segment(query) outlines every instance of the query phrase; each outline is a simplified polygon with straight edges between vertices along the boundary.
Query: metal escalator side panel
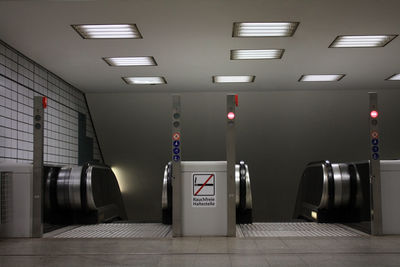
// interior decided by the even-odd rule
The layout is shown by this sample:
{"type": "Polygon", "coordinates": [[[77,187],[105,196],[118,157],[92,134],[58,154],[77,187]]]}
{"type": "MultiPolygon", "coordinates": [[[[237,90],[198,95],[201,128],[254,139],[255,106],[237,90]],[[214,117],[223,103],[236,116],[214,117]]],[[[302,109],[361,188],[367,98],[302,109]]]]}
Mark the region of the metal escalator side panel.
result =
{"type": "Polygon", "coordinates": [[[357,179],[360,179],[356,182],[360,183],[358,184],[357,197],[357,203],[359,200],[359,207],[361,212],[361,216],[360,217],[361,221],[370,221],[371,216],[370,211],[371,211],[370,206],[370,200],[371,196],[370,187],[369,161],[365,162],[360,162],[354,163],[358,175],[357,179]]]}
{"type": "Polygon", "coordinates": [[[340,163],[338,164],[341,172],[341,185],[342,189],[341,204],[342,207],[349,207],[350,203],[351,193],[351,176],[349,170],[349,164],[345,163],[340,163]]]}
{"type": "Polygon", "coordinates": [[[82,166],[75,166],[71,168],[71,169],[68,188],[69,186],[69,195],[70,207],[74,210],[80,210],[82,206],[81,197],[81,184],[82,166]]]}
{"type": "Polygon", "coordinates": [[[341,201],[342,195],[342,184],[341,173],[339,165],[340,164],[334,163],[331,164],[333,173],[334,189],[335,187],[334,193],[334,197],[333,201],[334,207],[340,207],[342,203],[341,201]]]}
{"type": "Polygon", "coordinates": [[[98,165],[90,165],[86,171],[86,198],[88,210],[97,211],[99,221],[107,221],[119,218],[126,219],[126,213],[121,193],[117,179],[110,167],[98,165]]]}
{"type": "Polygon", "coordinates": [[[320,219],[319,212],[327,210],[333,205],[334,187],[333,180],[333,173],[330,161],[325,160],[323,161],[317,161],[308,163],[302,174],[299,184],[293,218],[296,219],[305,219],[313,221],[319,221],[320,219]]]}
{"type": "Polygon", "coordinates": [[[102,168],[105,169],[108,176],[109,176],[112,181],[112,185],[115,189],[115,193],[114,197],[112,201],[112,206],[113,206],[117,207],[118,213],[118,218],[122,220],[126,220],[128,219],[123,199],[121,189],[119,185],[118,180],[115,174],[111,168],[107,166],[102,168]]]}
{"type": "Polygon", "coordinates": [[[246,209],[252,209],[252,195],[250,179],[249,169],[247,164],[245,164],[246,172],[246,209]]]}
{"type": "Polygon", "coordinates": [[[322,182],[322,191],[321,198],[320,202],[318,206],[318,209],[323,209],[328,207],[329,205],[329,170],[325,163],[324,163],[321,165],[323,177],[322,182]]]}
{"type": "Polygon", "coordinates": [[[59,207],[63,209],[67,209],[70,208],[69,195],[69,183],[71,168],[69,167],[62,167],[58,175],[57,184],[57,203],[59,207]]]}
{"type": "Polygon", "coordinates": [[[168,163],[167,174],[167,207],[169,211],[170,209],[171,219],[172,221],[172,198],[173,194],[172,187],[173,182],[172,173],[172,162],[170,162],[168,163]]]}
{"type": "Polygon", "coordinates": [[[97,208],[93,197],[92,186],[92,180],[93,170],[93,166],[91,166],[87,168],[86,175],[86,196],[87,206],[89,210],[96,210],[97,208]]]}
{"type": "Polygon", "coordinates": [[[334,184],[334,208],[348,207],[350,203],[351,193],[351,178],[349,170],[349,165],[346,163],[331,163],[332,167],[334,184]]]}
{"type": "Polygon", "coordinates": [[[241,224],[247,224],[252,223],[252,219],[251,196],[251,191],[248,176],[248,168],[244,161],[240,161],[240,163],[235,165],[235,193],[236,199],[235,197],[236,207],[236,223],[241,224]],[[250,205],[248,204],[250,200],[250,205]]]}
{"type": "Polygon", "coordinates": [[[166,209],[168,205],[167,185],[168,173],[168,163],[165,167],[163,180],[162,195],[162,209],[166,209]]]}
{"type": "Polygon", "coordinates": [[[56,209],[57,207],[57,184],[58,174],[61,168],[62,167],[53,167],[45,166],[44,169],[44,192],[43,190],[44,201],[45,215],[51,211],[56,209]]]}
{"type": "Polygon", "coordinates": [[[86,164],[82,166],[81,177],[81,188],[80,192],[81,200],[81,207],[82,211],[86,211],[88,210],[87,201],[87,190],[86,181],[87,169],[92,165],[88,164],[86,164]]]}
{"type": "Polygon", "coordinates": [[[354,176],[353,186],[355,189],[355,200],[354,207],[359,208],[362,206],[363,202],[366,197],[364,196],[363,195],[361,181],[360,175],[357,168],[353,163],[352,166],[354,168],[355,178],[354,176]]]}
{"type": "Polygon", "coordinates": [[[236,199],[235,197],[236,208],[240,207],[239,206],[240,200],[240,166],[239,164],[235,164],[235,181],[236,193],[235,191],[236,199]]]}
{"type": "Polygon", "coordinates": [[[329,161],[325,161],[324,166],[326,166],[327,176],[326,174],[327,180],[327,186],[326,195],[324,195],[328,198],[327,203],[326,209],[330,209],[334,207],[335,191],[335,187],[334,174],[332,166],[332,163],[329,161]]]}
{"type": "Polygon", "coordinates": [[[241,161],[239,165],[240,180],[240,184],[239,186],[240,190],[239,190],[240,192],[239,197],[240,195],[239,203],[239,207],[243,212],[246,208],[246,197],[247,193],[246,186],[246,170],[245,166],[244,161],[241,161]]]}
{"type": "Polygon", "coordinates": [[[163,182],[162,195],[162,223],[164,224],[171,225],[172,223],[172,204],[173,200],[172,198],[173,194],[172,189],[172,162],[167,162],[169,163],[165,166],[163,182]]]}

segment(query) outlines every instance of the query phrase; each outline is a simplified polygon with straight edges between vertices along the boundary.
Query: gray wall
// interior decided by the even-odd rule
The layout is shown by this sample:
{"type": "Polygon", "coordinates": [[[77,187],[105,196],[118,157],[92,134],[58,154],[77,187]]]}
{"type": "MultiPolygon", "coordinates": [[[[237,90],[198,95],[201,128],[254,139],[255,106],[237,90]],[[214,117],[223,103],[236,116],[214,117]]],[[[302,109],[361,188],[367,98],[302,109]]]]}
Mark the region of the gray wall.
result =
{"type": "MultiPolygon", "coordinates": [[[[355,161],[368,159],[368,93],[362,90],[316,91],[253,92],[239,93],[239,107],[237,111],[237,160],[243,159],[249,163],[252,182],[255,221],[290,221],[293,212],[299,179],[306,164],[311,161],[326,159],[334,161],[355,161]]],[[[129,218],[134,221],[159,221],[161,217],[161,189],[164,166],[170,160],[170,116],[171,98],[170,94],[148,93],[130,94],[91,94],[87,96],[106,163],[116,166],[129,218]]],[[[183,160],[225,160],[225,93],[182,93],[183,160]]],[[[382,153],[384,158],[397,158],[400,154],[400,128],[398,122],[400,118],[400,92],[392,90],[379,93],[381,124],[382,153]]]]}

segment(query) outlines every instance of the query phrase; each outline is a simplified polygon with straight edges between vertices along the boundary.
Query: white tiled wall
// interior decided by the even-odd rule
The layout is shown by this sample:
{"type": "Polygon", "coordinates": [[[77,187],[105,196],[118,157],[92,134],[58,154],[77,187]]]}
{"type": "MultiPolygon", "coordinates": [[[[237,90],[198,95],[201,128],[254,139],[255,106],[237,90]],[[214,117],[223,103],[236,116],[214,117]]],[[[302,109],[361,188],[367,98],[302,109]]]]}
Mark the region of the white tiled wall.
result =
{"type": "Polygon", "coordinates": [[[32,162],[33,158],[33,96],[48,96],[48,106],[45,110],[44,141],[44,159],[46,164],[62,165],[67,164],[78,165],[78,111],[86,115],[86,136],[93,138],[94,158],[102,163],[102,159],[83,93],[42,67],[36,64],[4,43],[0,39],[0,161],[5,160],[19,162],[32,162]]]}

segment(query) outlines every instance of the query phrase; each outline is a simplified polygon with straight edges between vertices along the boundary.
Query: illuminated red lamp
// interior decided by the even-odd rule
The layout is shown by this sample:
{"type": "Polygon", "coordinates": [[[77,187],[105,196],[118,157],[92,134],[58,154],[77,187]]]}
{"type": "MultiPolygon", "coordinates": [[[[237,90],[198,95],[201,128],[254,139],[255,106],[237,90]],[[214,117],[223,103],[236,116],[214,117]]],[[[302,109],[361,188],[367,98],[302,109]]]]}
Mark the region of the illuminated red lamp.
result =
{"type": "Polygon", "coordinates": [[[235,117],[235,113],[234,112],[230,112],[227,114],[227,117],[229,120],[233,120],[235,117]]]}
{"type": "Polygon", "coordinates": [[[44,109],[47,108],[47,101],[48,103],[47,99],[48,101],[47,97],[42,97],[42,105],[44,109]]]}
{"type": "Polygon", "coordinates": [[[370,114],[371,118],[375,118],[374,119],[378,117],[378,112],[375,110],[371,111],[370,114]]]}

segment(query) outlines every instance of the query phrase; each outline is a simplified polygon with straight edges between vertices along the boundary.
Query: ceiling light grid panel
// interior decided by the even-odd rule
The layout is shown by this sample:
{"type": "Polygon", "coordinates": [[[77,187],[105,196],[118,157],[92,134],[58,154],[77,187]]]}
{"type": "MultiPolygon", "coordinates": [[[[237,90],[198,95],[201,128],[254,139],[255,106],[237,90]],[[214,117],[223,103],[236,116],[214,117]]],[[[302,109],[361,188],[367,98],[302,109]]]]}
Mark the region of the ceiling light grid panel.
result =
{"type": "Polygon", "coordinates": [[[167,84],[165,77],[156,76],[154,77],[122,77],[122,78],[127,84],[132,85],[152,85],[167,84]]]}
{"type": "Polygon", "coordinates": [[[156,66],[157,64],[153,56],[136,56],[134,57],[107,57],[102,59],[110,66],[156,66]]]}
{"type": "Polygon", "coordinates": [[[85,39],[141,39],[142,36],[137,27],[136,24],[81,24],[77,25],[71,25],[80,36],[85,39]]]}
{"type": "Polygon", "coordinates": [[[255,76],[253,75],[237,75],[231,76],[219,75],[215,75],[217,76],[213,76],[213,83],[253,83],[255,79],[255,76]]]}
{"type": "Polygon", "coordinates": [[[345,77],[345,74],[310,74],[306,75],[302,75],[299,80],[299,82],[330,82],[339,81],[345,77]]]}
{"type": "Polygon", "coordinates": [[[235,37],[288,37],[293,36],[300,22],[235,22],[233,26],[233,32],[232,36],[235,37]]]}
{"type": "Polygon", "coordinates": [[[398,36],[393,34],[389,35],[381,34],[383,35],[341,35],[336,37],[329,47],[330,48],[371,48],[384,47],[395,38],[398,36]]]}
{"type": "Polygon", "coordinates": [[[391,76],[386,79],[386,80],[391,81],[400,81],[400,74],[395,74],[391,76]]]}
{"type": "Polygon", "coordinates": [[[277,59],[281,59],[283,55],[284,51],[284,49],[237,49],[235,50],[231,50],[231,54],[230,56],[231,60],[258,60],[277,59]]]}

